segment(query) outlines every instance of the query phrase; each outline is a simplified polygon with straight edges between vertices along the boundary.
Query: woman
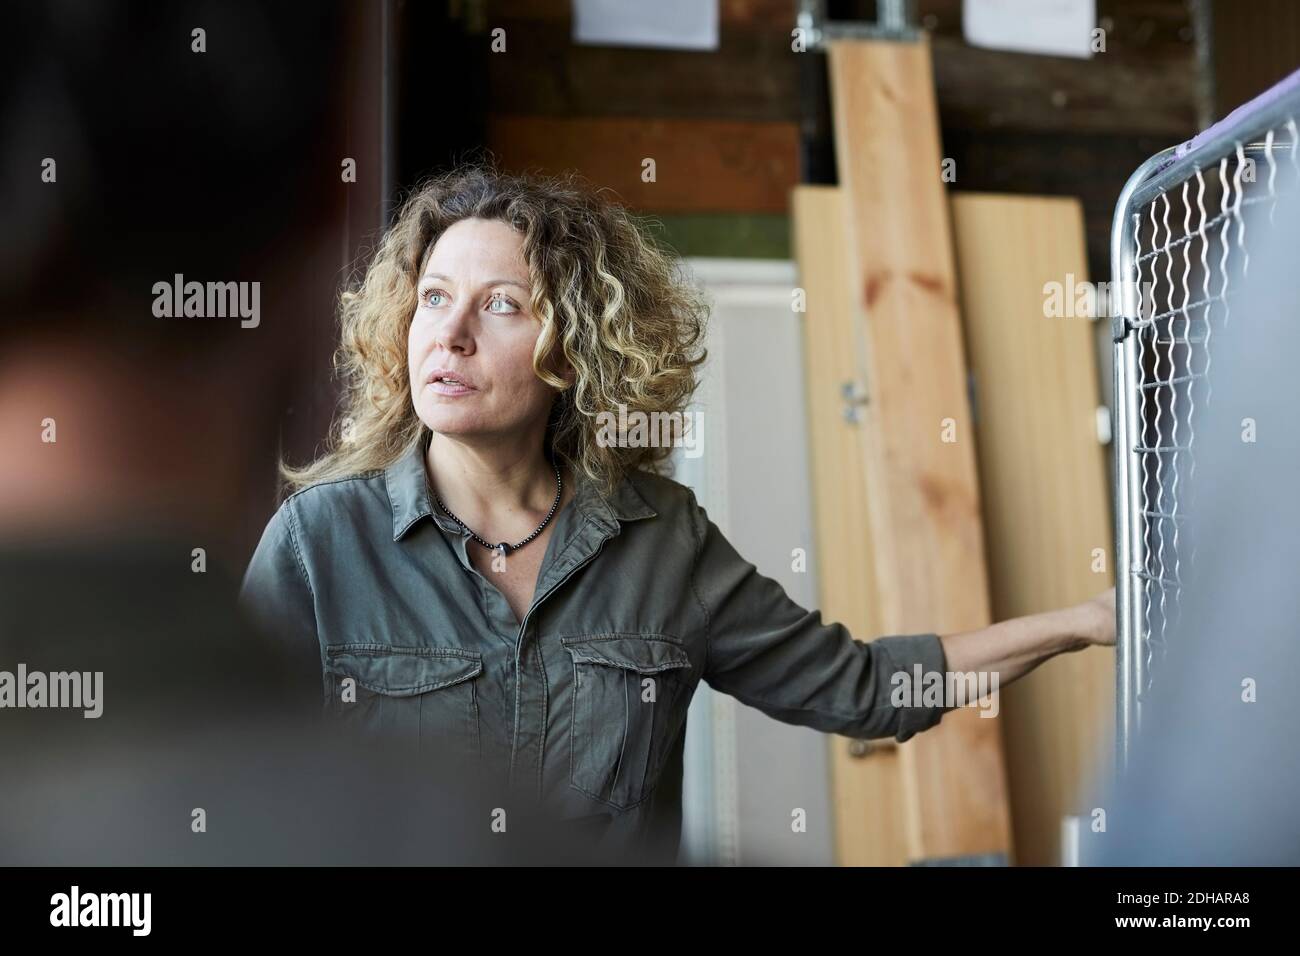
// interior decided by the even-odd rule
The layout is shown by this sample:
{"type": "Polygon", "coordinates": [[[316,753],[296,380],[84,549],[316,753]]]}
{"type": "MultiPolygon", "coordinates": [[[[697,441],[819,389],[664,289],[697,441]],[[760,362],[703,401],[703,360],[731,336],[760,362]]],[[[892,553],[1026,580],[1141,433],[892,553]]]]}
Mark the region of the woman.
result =
{"type": "Polygon", "coordinates": [[[682,412],[694,391],[706,306],[670,256],[647,241],[627,213],[566,180],[529,180],[469,167],[435,178],[407,200],[357,291],[343,296],[340,359],[347,387],[340,434],[327,454],[304,468],[282,468],[292,492],[271,520],[244,579],[244,602],[265,624],[320,658],[325,707],[346,724],[446,757],[464,755],[515,798],[539,799],[568,818],[599,814],[606,839],[640,849],[652,842],[671,859],[680,829],[681,759],[688,702],[701,679],[782,721],[861,738],[891,736],[900,741],[936,724],[951,705],[892,696],[898,674],[989,671],[1005,684],[1056,653],[1113,641],[1113,596],[967,633],[889,636],[865,644],[798,605],[734,551],[688,489],[658,474],[671,448],[608,440],[610,411],[682,412]]]}

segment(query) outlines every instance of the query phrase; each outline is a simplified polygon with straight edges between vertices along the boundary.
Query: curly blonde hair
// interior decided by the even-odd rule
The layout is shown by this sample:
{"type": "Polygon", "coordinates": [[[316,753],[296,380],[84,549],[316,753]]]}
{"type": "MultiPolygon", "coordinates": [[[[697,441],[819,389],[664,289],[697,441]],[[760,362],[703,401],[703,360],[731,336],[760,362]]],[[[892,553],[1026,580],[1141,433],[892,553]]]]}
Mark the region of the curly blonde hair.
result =
{"type": "Polygon", "coordinates": [[[436,241],[454,223],[469,218],[497,219],[520,231],[532,289],[531,307],[541,326],[533,357],[534,373],[560,393],[549,420],[547,443],[553,455],[609,492],[630,469],[665,472],[670,447],[633,447],[597,440],[596,417],[623,407],[648,414],[684,412],[696,388],[708,305],[675,254],[655,243],[626,209],[591,190],[574,172],[559,176],[508,175],[481,165],[463,165],[424,182],[408,195],[359,284],[340,296],[340,343],[334,354],[334,372],[343,382],[343,394],[323,455],[299,468],[279,463],[286,494],[324,481],[388,468],[428,431],[414,410],[409,381],[407,335],[417,303],[419,276],[436,241]],[[572,385],[557,375],[561,357],[575,372],[572,385]]]}

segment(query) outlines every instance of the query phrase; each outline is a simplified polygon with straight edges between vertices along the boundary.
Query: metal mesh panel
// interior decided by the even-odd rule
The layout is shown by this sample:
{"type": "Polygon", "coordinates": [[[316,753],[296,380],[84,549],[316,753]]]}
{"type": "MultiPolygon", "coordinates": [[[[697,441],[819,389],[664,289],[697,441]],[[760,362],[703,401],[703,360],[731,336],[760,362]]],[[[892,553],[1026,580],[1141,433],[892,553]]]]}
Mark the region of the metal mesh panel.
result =
{"type": "Polygon", "coordinates": [[[1197,421],[1212,401],[1214,341],[1240,333],[1244,318],[1233,314],[1233,304],[1249,271],[1250,249],[1268,241],[1277,199],[1284,191],[1300,190],[1300,138],[1294,118],[1279,119],[1274,109],[1270,126],[1251,136],[1217,141],[1212,149],[1148,161],[1157,175],[1138,170],[1118,205],[1115,235],[1116,277],[1132,286],[1125,298],[1117,335],[1117,477],[1120,610],[1118,705],[1121,764],[1130,734],[1137,731],[1143,700],[1160,677],[1162,661],[1177,651],[1186,573],[1202,546],[1187,518],[1197,513],[1196,457],[1197,421]]]}

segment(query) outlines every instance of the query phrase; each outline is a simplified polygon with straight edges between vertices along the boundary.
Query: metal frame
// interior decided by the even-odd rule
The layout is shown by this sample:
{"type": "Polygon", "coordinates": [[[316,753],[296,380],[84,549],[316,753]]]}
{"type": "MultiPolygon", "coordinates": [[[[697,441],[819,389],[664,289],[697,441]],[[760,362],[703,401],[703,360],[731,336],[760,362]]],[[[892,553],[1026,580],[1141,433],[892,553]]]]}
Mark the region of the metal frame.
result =
{"type": "Polygon", "coordinates": [[[913,0],[878,0],[878,23],[847,21],[828,21],[826,14],[826,0],[799,0],[796,15],[796,25],[804,30],[809,50],[825,50],[831,41],[849,39],[867,39],[905,41],[917,41],[921,35],[914,18],[913,0]]]}
{"type": "MultiPolygon", "coordinates": [[[[1142,434],[1139,355],[1140,279],[1135,213],[1223,159],[1287,148],[1295,157],[1296,118],[1300,116],[1300,88],[1293,77],[1284,82],[1288,89],[1270,91],[1183,146],[1166,149],[1149,158],[1132,174],[1120,194],[1113,219],[1111,239],[1112,292],[1118,290],[1118,309],[1113,313],[1111,326],[1114,354],[1115,515],[1117,599],[1116,692],[1116,760],[1121,773],[1128,765],[1132,744],[1140,728],[1142,713],[1140,692],[1148,679],[1142,638],[1145,589],[1139,582],[1139,573],[1148,566],[1144,532],[1150,522],[1141,509],[1145,477],[1141,472],[1141,455],[1134,441],[1142,434]],[[1271,133],[1287,127],[1292,138],[1279,142],[1271,133]]],[[[1233,215],[1241,216],[1239,205],[1233,215]]]]}

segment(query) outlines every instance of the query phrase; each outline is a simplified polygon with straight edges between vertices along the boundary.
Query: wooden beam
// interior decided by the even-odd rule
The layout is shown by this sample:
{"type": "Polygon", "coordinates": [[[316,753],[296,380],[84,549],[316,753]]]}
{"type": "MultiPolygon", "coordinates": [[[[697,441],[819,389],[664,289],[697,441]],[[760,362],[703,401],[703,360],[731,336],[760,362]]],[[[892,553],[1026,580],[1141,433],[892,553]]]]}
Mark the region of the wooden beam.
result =
{"type": "MultiPolygon", "coordinates": [[[[765,24],[770,25],[781,25],[784,17],[793,21],[794,9],[789,0],[719,0],[719,26],[765,24]]],[[[486,0],[490,23],[495,24],[504,19],[529,19],[563,21],[568,22],[572,15],[573,0],[486,0]]]]}
{"type": "MultiPolygon", "coordinates": [[[[831,44],[829,59],[838,163],[845,199],[850,287],[866,372],[868,437],[864,449],[870,532],[879,589],[880,622],[886,633],[953,632],[985,626],[990,619],[974,445],[957,302],[947,199],[941,180],[941,156],[928,41],[912,43],[845,41],[831,44]]],[[[968,707],[945,715],[941,724],[901,747],[909,855],[915,861],[1009,853],[1010,831],[1005,773],[997,720],[968,707]]]]}
{"type": "Polygon", "coordinates": [[[658,117],[796,122],[800,119],[799,54],[792,53],[789,29],[775,30],[769,25],[721,24],[718,50],[706,51],[573,44],[568,21],[525,19],[493,22],[507,31],[508,53],[488,58],[488,98],[493,112],[526,115],[605,117],[658,117]]]}
{"type": "MultiPolygon", "coordinates": [[[[1066,198],[963,195],[953,198],[954,231],[967,343],[977,399],[980,474],[994,616],[1000,619],[1045,611],[1085,600],[1113,584],[1113,539],[1104,450],[1097,437],[1096,413],[1100,403],[1092,324],[1086,317],[1045,317],[1044,285],[1087,282],[1080,203],[1066,198]]],[[[1088,814],[1084,791],[1108,765],[1113,738],[1114,654],[1109,648],[1055,658],[1003,692],[1001,706],[1018,864],[1059,866],[1061,821],[1066,814],[1088,814]]]]}
{"type": "Polygon", "coordinates": [[[793,123],[641,119],[637,118],[569,119],[523,116],[492,116],[488,124],[488,145],[507,169],[552,172],[577,169],[598,186],[612,188],[622,202],[634,208],[667,212],[719,212],[788,213],[789,193],[798,180],[798,126],[793,123]],[[642,180],[644,159],[655,159],[655,182],[642,180]]]}
{"type": "MultiPolygon", "coordinates": [[[[799,186],[792,196],[793,235],[800,286],[805,292],[806,308],[802,321],[820,607],[826,620],[841,622],[862,641],[880,633],[873,550],[870,544],[861,423],[846,419],[842,386],[860,383],[846,249],[842,239],[844,215],[840,190],[836,187],[799,186]]],[[[905,865],[908,859],[898,750],[891,747],[869,747],[840,736],[828,735],[831,758],[836,860],[840,866],[905,865]]]]}

